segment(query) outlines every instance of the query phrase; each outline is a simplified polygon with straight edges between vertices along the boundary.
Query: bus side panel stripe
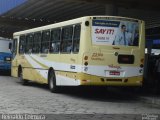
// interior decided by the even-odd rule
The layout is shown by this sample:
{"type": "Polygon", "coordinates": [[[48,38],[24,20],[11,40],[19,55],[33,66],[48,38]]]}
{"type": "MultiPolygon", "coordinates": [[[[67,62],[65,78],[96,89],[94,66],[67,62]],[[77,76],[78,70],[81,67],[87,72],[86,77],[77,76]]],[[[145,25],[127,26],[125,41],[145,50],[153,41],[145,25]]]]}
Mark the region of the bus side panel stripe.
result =
{"type": "Polygon", "coordinates": [[[76,86],[80,85],[80,80],[76,80],[72,78],[67,77],[59,75],[56,75],[56,83],[57,85],[61,85],[64,86],[62,85],[67,86],[76,86]]]}
{"type": "Polygon", "coordinates": [[[26,58],[29,63],[35,68],[42,68],[40,69],[36,69],[37,72],[40,72],[38,73],[46,79],[48,79],[48,70],[43,70],[43,67],[34,61],[29,55],[25,55],[26,58]]]}

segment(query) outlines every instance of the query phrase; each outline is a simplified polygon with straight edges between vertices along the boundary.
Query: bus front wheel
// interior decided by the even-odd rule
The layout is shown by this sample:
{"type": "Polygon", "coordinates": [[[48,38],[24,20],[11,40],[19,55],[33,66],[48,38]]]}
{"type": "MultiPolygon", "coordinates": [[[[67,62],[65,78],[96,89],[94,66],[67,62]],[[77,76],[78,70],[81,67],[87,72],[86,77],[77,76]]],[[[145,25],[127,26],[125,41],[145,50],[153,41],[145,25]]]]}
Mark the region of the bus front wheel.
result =
{"type": "Polygon", "coordinates": [[[51,70],[49,74],[48,85],[49,83],[49,88],[52,93],[57,93],[58,91],[58,86],[56,84],[56,78],[55,74],[53,70],[51,70]]]}

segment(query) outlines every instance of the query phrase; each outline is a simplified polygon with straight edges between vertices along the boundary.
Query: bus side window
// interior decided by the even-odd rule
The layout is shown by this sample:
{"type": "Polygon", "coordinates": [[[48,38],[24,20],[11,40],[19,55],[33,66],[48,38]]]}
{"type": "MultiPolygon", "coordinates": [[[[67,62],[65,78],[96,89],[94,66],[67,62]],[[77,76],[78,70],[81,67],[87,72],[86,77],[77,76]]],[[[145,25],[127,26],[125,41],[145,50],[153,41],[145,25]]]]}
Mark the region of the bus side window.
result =
{"type": "Polygon", "coordinates": [[[81,25],[79,24],[80,25],[75,25],[74,30],[73,43],[73,52],[79,52],[79,48],[80,38],[81,29],[81,25]]]}
{"type": "Polygon", "coordinates": [[[15,39],[17,38],[13,39],[13,43],[12,52],[15,56],[17,53],[17,39],[15,39]]]}
{"type": "Polygon", "coordinates": [[[64,52],[71,53],[72,49],[72,42],[73,30],[73,26],[70,26],[63,28],[62,33],[62,38],[61,47],[61,51],[64,52]]]}
{"type": "Polygon", "coordinates": [[[57,29],[53,29],[51,32],[51,38],[50,51],[52,53],[58,53],[60,48],[60,41],[61,29],[59,28],[57,29]]]}
{"type": "Polygon", "coordinates": [[[34,34],[33,47],[33,53],[40,53],[41,43],[41,32],[38,32],[34,34]]]}
{"type": "Polygon", "coordinates": [[[25,53],[32,53],[33,45],[33,34],[28,34],[26,37],[26,48],[25,53]]]}
{"type": "Polygon", "coordinates": [[[20,54],[24,54],[25,50],[26,43],[26,39],[25,35],[21,35],[23,36],[20,36],[20,41],[19,48],[19,52],[20,54]]]}
{"type": "Polygon", "coordinates": [[[42,34],[42,40],[41,44],[42,48],[41,46],[41,52],[44,53],[48,53],[50,48],[49,49],[50,45],[49,47],[50,43],[50,32],[48,29],[47,31],[43,31],[42,34]]]}

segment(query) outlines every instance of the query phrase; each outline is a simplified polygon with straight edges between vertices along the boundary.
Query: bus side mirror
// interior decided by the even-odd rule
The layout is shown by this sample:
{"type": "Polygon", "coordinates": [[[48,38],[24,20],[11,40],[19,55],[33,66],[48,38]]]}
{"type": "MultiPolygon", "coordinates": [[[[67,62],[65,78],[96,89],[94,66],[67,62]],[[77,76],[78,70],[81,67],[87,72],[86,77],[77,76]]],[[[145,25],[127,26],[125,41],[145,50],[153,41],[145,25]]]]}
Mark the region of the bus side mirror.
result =
{"type": "Polygon", "coordinates": [[[12,43],[9,43],[9,48],[11,51],[12,47],[12,43]]]}

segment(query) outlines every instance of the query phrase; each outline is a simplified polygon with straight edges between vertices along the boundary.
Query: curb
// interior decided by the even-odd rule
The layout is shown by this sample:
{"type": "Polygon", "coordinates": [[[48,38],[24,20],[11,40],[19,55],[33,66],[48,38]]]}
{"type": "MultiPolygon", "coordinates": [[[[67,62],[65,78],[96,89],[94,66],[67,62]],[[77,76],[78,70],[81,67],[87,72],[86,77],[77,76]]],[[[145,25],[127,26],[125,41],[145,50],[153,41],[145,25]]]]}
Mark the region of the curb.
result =
{"type": "Polygon", "coordinates": [[[160,98],[152,97],[140,97],[141,101],[149,104],[154,104],[160,106],[160,98]]]}

